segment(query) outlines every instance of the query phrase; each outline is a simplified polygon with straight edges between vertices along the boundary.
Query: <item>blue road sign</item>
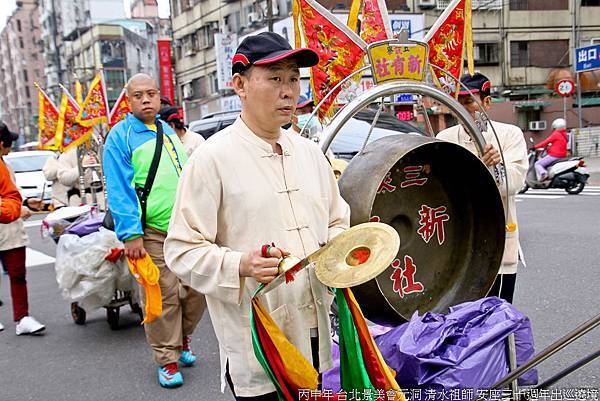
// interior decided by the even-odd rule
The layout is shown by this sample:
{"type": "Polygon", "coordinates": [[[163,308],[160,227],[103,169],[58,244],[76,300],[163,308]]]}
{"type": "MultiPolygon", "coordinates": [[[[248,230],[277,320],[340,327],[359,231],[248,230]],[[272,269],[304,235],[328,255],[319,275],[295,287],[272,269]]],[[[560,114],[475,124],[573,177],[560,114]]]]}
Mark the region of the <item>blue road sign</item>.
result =
{"type": "Polygon", "coordinates": [[[600,43],[595,45],[588,46],[575,49],[575,72],[579,72],[597,69],[600,69],[600,43]]]}
{"type": "Polygon", "coordinates": [[[411,94],[396,94],[395,97],[394,101],[398,103],[411,102],[415,101],[414,100],[414,96],[411,94]]]}

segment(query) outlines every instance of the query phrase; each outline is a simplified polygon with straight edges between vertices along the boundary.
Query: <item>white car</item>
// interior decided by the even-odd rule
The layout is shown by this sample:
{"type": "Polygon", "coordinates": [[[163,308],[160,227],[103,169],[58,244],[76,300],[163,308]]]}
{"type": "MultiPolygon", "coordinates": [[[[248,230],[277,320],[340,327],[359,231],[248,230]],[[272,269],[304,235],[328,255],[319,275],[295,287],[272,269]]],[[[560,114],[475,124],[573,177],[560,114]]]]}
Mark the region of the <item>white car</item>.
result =
{"type": "Polygon", "coordinates": [[[15,174],[16,184],[20,191],[23,198],[42,198],[43,193],[43,200],[51,200],[51,193],[52,183],[46,179],[42,171],[45,164],[50,157],[55,157],[53,152],[49,151],[35,150],[37,151],[31,151],[13,152],[3,157],[4,161],[12,168],[15,174]]]}

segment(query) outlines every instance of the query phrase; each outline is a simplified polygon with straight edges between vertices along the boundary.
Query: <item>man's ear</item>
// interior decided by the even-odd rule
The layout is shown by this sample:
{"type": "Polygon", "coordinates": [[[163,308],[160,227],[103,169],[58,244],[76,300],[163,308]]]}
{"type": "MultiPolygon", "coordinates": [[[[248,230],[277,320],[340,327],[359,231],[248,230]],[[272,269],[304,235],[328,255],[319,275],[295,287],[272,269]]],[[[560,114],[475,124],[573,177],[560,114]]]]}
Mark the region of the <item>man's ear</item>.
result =
{"type": "Polygon", "coordinates": [[[247,81],[246,77],[238,73],[235,73],[232,78],[232,82],[233,88],[235,92],[240,98],[245,99],[246,95],[246,89],[247,81]]]}
{"type": "Polygon", "coordinates": [[[485,111],[489,110],[491,107],[492,101],[492,97],[490,96],[486,96],[483,100],[482,104],[484,108],[485,111]]]}

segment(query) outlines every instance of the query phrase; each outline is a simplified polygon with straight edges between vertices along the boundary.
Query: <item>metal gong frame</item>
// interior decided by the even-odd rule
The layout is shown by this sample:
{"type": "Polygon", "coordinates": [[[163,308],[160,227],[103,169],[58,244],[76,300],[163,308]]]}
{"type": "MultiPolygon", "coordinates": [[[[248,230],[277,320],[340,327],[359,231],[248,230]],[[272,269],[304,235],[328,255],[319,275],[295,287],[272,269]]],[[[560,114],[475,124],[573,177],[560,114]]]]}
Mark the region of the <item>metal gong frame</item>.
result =
{"type": "Polygon", "coordinates": [[[362,109],[372,103],[378,98],[400,93],[416,93],[425,95],[437,100],[450,108],[457,116],[460,122],[465,128],[465,130],[474,142],[480,156],[483,154],[484,147],[486,143],[481,132],[471,117],[461,104],[455,99],[444,92],[428,84],[422,82],[404,81],[397,81],[377,85],[359,95],[338,112],[324,130],[324,136],[321,142],[321,149],[326,152],[342,127],[346,123],[357,113],[362,109]]]}

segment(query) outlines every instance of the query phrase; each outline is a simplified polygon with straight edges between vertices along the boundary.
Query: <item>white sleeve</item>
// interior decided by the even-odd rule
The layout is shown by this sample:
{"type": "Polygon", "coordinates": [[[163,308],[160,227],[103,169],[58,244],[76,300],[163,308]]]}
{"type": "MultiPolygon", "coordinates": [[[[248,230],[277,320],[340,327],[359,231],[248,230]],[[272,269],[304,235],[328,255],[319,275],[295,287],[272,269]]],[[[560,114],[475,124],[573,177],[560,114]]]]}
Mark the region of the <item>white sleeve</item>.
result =
{"type": "Polygon", "coordinates": [[[175,203],[164,248],[165,261],[171,270],[187,285],[199,292],[216,298],[223,302],[239,303],[244,290],[244,280],[239,274],[239,266],[242,253],[215,244],[217,233],[218,217],[221,201],[221,183],[215,178],[218,174],[213,164],[205,155],[194,154],[184,168],[179,181],[175,203]]]}

